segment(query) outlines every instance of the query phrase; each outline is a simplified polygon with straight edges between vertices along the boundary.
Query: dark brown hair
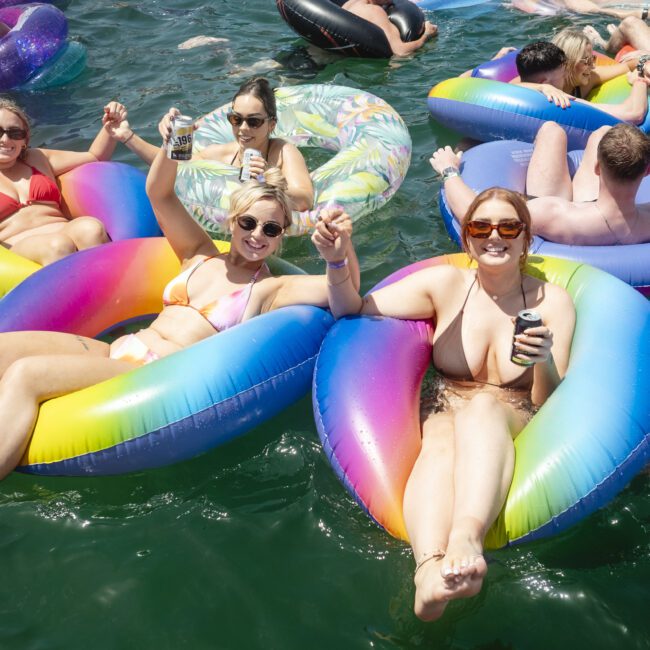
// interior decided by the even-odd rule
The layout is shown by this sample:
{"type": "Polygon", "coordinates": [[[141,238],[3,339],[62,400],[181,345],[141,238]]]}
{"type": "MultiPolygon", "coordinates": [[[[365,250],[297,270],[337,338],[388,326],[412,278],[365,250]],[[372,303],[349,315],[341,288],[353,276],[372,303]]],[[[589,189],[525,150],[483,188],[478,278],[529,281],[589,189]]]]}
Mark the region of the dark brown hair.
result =
{"type": "Polygon", "coordinates": [[[268,116],[273,119],[277,119],[277,109],[274,92],[269,83],[264,77],[257,77],[248,80],[242,84],[232,99],[233,105],[237,97],[245,95],[252,95],[261,101],[268,116]]]}
{"type": "Polygon", "coordinates": [[[604,134],[598,146],[597,153],[598,162],[610,177],[620,182],[632,182],[637,180],[645,174],[650,162],[650,139],[647,135],[631,124],[621,123],[614,126],[604,134]]]}

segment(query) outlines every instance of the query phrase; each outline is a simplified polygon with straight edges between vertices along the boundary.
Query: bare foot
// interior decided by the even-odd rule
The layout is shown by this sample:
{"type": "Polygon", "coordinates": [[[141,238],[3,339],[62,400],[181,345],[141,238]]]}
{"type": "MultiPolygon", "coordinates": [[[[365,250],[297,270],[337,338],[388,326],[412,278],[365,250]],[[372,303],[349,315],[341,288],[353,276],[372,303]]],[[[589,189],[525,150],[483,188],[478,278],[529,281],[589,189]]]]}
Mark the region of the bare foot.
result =
{"type": "Polygon", "coordinates": [[[607,30],[610,35],[613,35],[616,31],[618,28],[616,24],[611,23],[606,26],[606,28],[607,30]]]}
{"type": "Polygon", "coordinates": [[[191,38],[183,42],[178,45],[178,49],[190,49],[207,45],[213,44],[224,43],[229,41],[225,38],[220,38],[202,35],[191,38]]]}
{"type": "Polygon", "coordinates": [[[593,26],[590,25],[583,28],[583,32],[591,42],[593,46],[603,49],[606,49],[607,43],[595,29],[593,26]]]}
{"type": "Polygon", "coordinates": [[[450,597],[450,591],[441,574],[441,565],[443,558],[433,559],[420,567],[414,577],[416,589],[414,608],[415,613],[421,620],[429,622],[434,621],[441,617],[450,597]]]}
{"type": "Polygon", "coordinates": [[[440,565],[441,575],[448,587],[453,593],[452,598],[459,598],[470,597],[478,593],[482,586],[482,582],[487,572],[487,565],[484,558],[481,538],[475,534],[473,528],[464,529],[456,526],[450,534],[446,555],[440,565]]]}

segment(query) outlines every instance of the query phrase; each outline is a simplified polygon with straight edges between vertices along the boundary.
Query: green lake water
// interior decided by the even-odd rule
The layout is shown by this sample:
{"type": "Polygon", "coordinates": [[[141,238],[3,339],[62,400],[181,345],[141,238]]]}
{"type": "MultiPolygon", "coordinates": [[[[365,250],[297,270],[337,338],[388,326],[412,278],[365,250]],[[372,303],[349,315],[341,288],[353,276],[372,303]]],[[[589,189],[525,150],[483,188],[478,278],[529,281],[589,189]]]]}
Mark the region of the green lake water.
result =
{"type": "MultiPolygon", "coordinates": [[[[376,528],[349,498],[323,456],[312,417],[310,397],[246,436],[196,459],[172,467],[125,476],[92,479],[44,478],[14,474],[0,485],[0,648],[21,650],[142,649],[459,649],[650,649],[650,478],[640,475],[611,504],[564,533],[544,541],[490,554],[490,569],[482,594],[471,600],[451,604],[441,622],[426,625],[413,616],[413,562],[407,547],[376,528]]],[[[315,63],[279,16],[272,0],[193,2],[186,0],[73,0],[66,9],[72,37],[88,46],[88,65],[84,74],[64,88],[14,95],[34,119],[33,144],[56,148],[83,149],[97,131],[103,102],[117,97],[128,106],[133,127],[153,140],[158,119],[171,104],[196,117],[225,102],[250,73],[266,74],[274,84],[331,83],[361,88],[385,98],[406,120],[414,143],[412,164],[403,186],[387,206],[356,224],[355,239],[362,264],[364,289],[406,263],[455,249],[444,232],[437,204],[438,185],[427,159],[436,147],[457,142],[458,136],[441,129],[428,116],[425,97],[433,84],[487,59],[503,44],[521,45],[570,24],[589,25],[588,18],[542,18],[513,11],[496,4],[435,14],[441,35],[412,58],[396,61],[336,59],[315,63]],[[227,38],[229,42],[183,51],[176,45],[197,34],[227,38]]],[[[308,239],[287,241],[284,256],[311,272],[323,269],[308,239]]],[[[115,159],[138,164],[126,149],[120,148],[115,159]]]]}

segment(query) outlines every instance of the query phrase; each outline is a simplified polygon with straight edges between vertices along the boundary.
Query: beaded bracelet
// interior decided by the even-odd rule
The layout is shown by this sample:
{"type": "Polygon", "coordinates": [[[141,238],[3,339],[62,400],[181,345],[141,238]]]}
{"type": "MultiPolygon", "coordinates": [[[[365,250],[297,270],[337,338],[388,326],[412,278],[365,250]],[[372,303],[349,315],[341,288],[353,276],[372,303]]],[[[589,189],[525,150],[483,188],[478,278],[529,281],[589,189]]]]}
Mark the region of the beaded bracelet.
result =
{"type": "Polygon", "coordinates": [[[339,269],[343,268],[348,265],[348,259],[346,256],[343,260],[335,262],[329,261],[327,261],[327,268],[337,270],[335,269],[339,269]]]}

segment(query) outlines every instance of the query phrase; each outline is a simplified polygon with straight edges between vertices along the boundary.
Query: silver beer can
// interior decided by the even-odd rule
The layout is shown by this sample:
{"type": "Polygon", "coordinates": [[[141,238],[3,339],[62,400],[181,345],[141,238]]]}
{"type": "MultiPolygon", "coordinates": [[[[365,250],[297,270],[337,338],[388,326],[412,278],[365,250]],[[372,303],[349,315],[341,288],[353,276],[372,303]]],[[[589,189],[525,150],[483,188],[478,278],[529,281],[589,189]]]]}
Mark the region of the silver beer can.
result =
{"type": "MultiPolygon", "coordinates": [[[[535,311],[526,309],[519,312],[515,321],[514,336],[522,333],[529,328],[541,326],[542,322],[541,315],[535,311]]],[[[511,355],[511,361],[517,365],[526,366],[531,366],[533,364],[514,357],[518,352],[514,339],[513,340],[511,355]]]]}
{"type": "Polygon", "coordinates": [[[173,130],[167,145],[167,157],[173,160],[186,161],[191,159],[192,155],[193,131],[193,120],[190,116],[178,115],[173,120],[173,130]]]}
{"type": "Polygon", "coordinates": [[[242,166],[240,172],[239,178],[241,182],[245,182],[251,179],[250,166],[250,161],[253,156],[261,156],[261,152],[253,148],[248,148],[244,150],[242,157],[242,166]]]}

